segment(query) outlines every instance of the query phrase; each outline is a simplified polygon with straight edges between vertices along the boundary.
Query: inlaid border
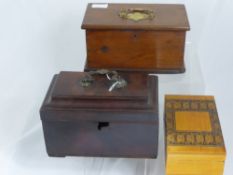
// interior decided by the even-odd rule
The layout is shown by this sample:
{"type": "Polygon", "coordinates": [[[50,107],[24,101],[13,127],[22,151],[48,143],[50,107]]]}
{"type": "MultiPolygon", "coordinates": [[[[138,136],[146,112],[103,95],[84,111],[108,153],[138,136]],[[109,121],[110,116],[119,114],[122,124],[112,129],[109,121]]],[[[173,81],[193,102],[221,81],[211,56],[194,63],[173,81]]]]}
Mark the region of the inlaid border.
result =
{"type": "Polygon", "coordinates": [[[166,140],[167,144],[172,145],[180,145],[211,146],[224,146],[224,143],[220,124],[214,100],[200,100],[172,99],[166,99],[165,102],[165,116],[166,140]],[[205,131],[199,131],[195,132],[191,131],[177,131],[176,129],[175,116],[175,112],[180,112],[185,111],[208,112],[210,117],[212,131],[211,132],[205,131]]]}

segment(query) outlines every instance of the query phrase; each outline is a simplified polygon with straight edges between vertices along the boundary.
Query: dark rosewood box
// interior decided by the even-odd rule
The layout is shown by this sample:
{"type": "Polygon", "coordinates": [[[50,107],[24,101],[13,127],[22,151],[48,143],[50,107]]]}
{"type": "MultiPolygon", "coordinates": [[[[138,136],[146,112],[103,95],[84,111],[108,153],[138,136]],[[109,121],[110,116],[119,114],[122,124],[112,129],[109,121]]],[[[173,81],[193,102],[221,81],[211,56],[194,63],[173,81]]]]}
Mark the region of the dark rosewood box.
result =
{"type": "Polygon", "coordinates": [[[186,31],[190,30],[188,19],[184,5],[176,4],[108,4],[104,5],[92,4],[88,4],[82,25],[82,29],[86,29],[86,43],[87,51],[86,70],[90,70],[102,68],[129,71],[139,71],[159,73],[181,73],[185,71],[184,58],[186,31]]]}
{"type": "Polygon", "coordinates": [[[157,154],[158,138],[158,86],[157,77],[145,74],[125,72],[120,74],[127,82],[127,86],[109,91],[112,82],[107,79],[105,75],[95,75],[93,83],[87,87],[82,86],[83,79],[89,74],[86,72],[62,72],[54,76],[40,111],[44,134],[47,152],[49,156],[90,156],[123,157],[146,158],[156,158],[157,154]]]}

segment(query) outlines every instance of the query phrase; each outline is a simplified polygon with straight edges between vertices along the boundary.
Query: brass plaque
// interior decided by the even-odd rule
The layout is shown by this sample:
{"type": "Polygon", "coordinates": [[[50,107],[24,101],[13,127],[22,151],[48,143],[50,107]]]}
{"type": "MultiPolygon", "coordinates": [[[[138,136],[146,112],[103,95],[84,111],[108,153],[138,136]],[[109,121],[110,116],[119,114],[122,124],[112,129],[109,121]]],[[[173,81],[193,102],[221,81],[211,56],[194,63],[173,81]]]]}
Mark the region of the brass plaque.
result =
{"type": "Polygon", "coordinates": [[[132,20],[136,22],[141,20],[145,20],[147,19],[151,20],[155,17],[154,12],[150,10],[140,9],[130,9],[126,10],[122,10],[119,12],[119,16],[124,19],[127,19],[132,20]]]}

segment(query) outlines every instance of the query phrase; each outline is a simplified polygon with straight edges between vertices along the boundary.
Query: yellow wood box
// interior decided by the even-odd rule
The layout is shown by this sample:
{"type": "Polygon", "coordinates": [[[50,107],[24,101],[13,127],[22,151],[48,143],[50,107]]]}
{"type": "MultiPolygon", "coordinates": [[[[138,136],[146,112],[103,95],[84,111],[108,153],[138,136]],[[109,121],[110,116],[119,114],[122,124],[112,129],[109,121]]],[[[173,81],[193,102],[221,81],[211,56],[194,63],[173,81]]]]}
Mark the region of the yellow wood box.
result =
{"type": "Polygon", "coordinates": [[[213,96],[193,96],[171,95],[165,95],[165,134],[166,168],[166,175],[222,175],[223,173],[226,154],[223,137],[215,103],[213,96]]]}

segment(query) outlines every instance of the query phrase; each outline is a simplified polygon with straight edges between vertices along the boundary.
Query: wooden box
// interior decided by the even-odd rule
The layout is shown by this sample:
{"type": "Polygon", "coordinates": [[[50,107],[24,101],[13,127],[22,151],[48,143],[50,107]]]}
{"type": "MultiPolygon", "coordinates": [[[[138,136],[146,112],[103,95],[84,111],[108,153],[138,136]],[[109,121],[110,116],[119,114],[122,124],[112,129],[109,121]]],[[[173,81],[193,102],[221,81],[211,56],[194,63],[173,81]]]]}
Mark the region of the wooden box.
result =
{"type": "Polygon", "coordinates": [[[172,4],[88,4],[85,16],[81,28],[86,30],[86,43],[87,51],[86,70],[89,70],[103,68],[128,71],[139,71],[161,73],[181,73],[185,71],[184,58],[185,41],[186,31],[190,29],[186,11],[184,5],[172,4]]]}
{"type": "Polygon", "coordinates": [[[158,138],[158,90],[157,77],[144,74],[134,73],[122,73],[119,75],[127,81],[127,86],[109,91],[112,82],[107,79],[105,75],[95,75],[93,83],[86,87],[82,84],[85,77],[89,77],[89,73],[77,72],[62,72],[54,77],[41,108],[40,113],[43,126],[44,135],[48,156],[95,156],[118,157],[152,158],[156,158],[157,154],[158,138]]]}
{"type": "Polygon", "coordinates": [[[166,162],[166,175],[223,175],[224,163],[226,154],[223,137],[214,99],[214,96],[177,96],[167,95],[165,98],[165,128],[166,162]]]}

